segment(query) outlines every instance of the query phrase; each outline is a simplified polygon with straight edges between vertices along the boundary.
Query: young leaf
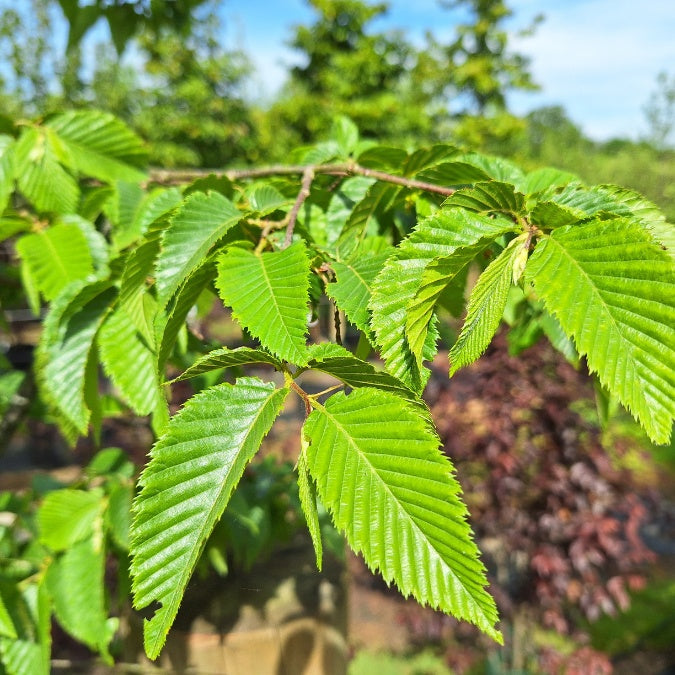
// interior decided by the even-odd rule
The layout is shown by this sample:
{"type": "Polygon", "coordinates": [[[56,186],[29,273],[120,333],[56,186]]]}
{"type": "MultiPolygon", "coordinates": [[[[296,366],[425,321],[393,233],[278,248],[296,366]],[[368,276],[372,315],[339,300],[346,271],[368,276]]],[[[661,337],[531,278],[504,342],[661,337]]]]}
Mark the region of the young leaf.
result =
{"type": "Polygon", "coordinates": [[[231,306],[235,317],[252,335],[260,340],[262,346],[280,358],[298,365],[304,365],[306,361],[307,308],[309,297],[309,262],[304,242],[298,241],[285,250],[258,254],[232,246],[220,257],[216,285],[225,304],[231,306]]]}
{"type": "Polygon", "coordinates": [[[426,381],[427,371],[420,368],[406,336],[407,311],[410,300],[414,298],[421,283],[424,270],[434,258],[449,258],[458,250],[484,241],[488,243],[499,235],[514,229],[517,225],[504,218],[492,218],[473,214],[461,209],[442,209],[420,222],[414,232],[400,244],[396,254],[389,259],[373,284],[373,292],[370,304],[372,315],[371,323],[381,355],[387,365],[387,370],[416,392],[421,392],[426,381]]]}
{"type": "Polygon", "coordinates": [[[171,421],[164,436],[157,442],[151,452],[151,460],[144,470],[139,481],[142,490],[135,501],[131,549],[134,604],[139,610],[155,602],[161,604],[151,619],[144,622],[145,651],[151,659],[157,658],[178,609],[185,587],[209,535],[222,514],[238,481],[282,407],[288,389],[277,389],[254,378],[240,378],[235,385],[225,384],[204,390],[193,397],[171,421]]]}
{"type": "Polygon", "coordinates": [[[480,357],[489,344],[499,325],[506,303],[512,280],[514,263],[525,245],[522,236],[515,239],[482,273],[472,291],[469,299],[466,318],[459,337],[450,351],[450,376],[460,368],[471,363],[480,357]]]}
{"type": "Polygon", "coordinates": [[[17,242],[17,250],[23,261],[29,268],[31,277],[43,295],[48,300],[52,300],[72,281],[83,279],[93,272],[93,261],[87,239],[79,227],[74,224],[59,224],[44,230],[23,236],[17,242]]]}
{"type": "Polygon", "coordinates": [[[356,256],[345,262],[333,262],[332,267],[336,275],[336,281],[327,285],[326,292],[345,313],[350,322],[366,334],[370,333],[368,305],[371,297],[373,281],[382,268],[391,252],[375,255],[356,256]]]}
{"type": "Polygon", "coordinates": [[[265,351],[243,347],[232,349],[224,347],[212,351],[198,359],[178,377],[173,379],[172,383],[188,379],[213,370],[254,363],[267,363],[281,371],[281,365],[280,361],[265,351]]]}
{"type": "Polygon", "coordinates": [[[93,110],[67,111],[47,121],[46,126],[53,130],[68,149],[73,167],[81,173],[108,182],[120,180],[133,182],[143,180],[146,175],[138,168],[145,164],[147,154],[141,139],[111,114],[93,110]]]}
{"type": "Polygon", "coordinates": [[[107,648],[112,636],[114,625],[108,622],[104,598],[104,576],[105,552],[95,544],[95,537],[90,537],[74,544],[52,562],[47,570],[46,577],[47,588],[54,604],[54,611],[59,623],[66,632],[92,649],[101,653],[106,661],[112,662],[107,648]]]}
{"type": "Polygon", "coordinates": [[[164,306],[185,279],[200,265],[216,242],[242,218],[242,213],[226,198],[217,192],[201,193],[197,192],[190,195],[176,212],[162,236],[162,251],[157,261],[156,282],[159,303],[164,306]]]}
{"type": "Polygon", "coordinates": [[[310,442],[307,452],[307,463],[321,499],[330,512],[337,527],[344,532],[351,547],[362,554],[371,569],[379,569],[386,582],[394,581],[404,595],[412,594],[417,600],[471,622],[500,643],[503,637],[495,627],[497,613],[494,602],[485,589],[487,582],[468,523],[466,508],[460,498],[460,487],[452,475],[453,467],[439,449],[439,440],[426,422],[409,403],[389,393],[373,389],[359,389],[346,396],[342,393],[335,394],[322,406],[317,406],[307,419],[303,432],[310,442]]]}
{"type": "Polygon", "coordinates": [[[416,361],[417,367],[421,370],[425,345],[428,338],[428,333],[435,306],[443,293],[449,286],[466,276],[468,265],[493,242],[494,237],[488,236],[471,245],[459,248],[450,256],[438,258],[431,261],[422,272],[418,287],[414,295],[410,300],[406,308],[405,334],[410,350],[416,361]]]}
{"type": "Polygon", "coordinates": [[[597,373],[602,385],[618,398],[641,424],[655,443],[669,442],[675,407],[675,271],[668,254],[655,244],[648,233],[632,219],[614,219],[561,228],[540,240],[524,271],[548,310],[557,318],[566,334],[574,339],[579,354],[586,355],[589,370],[597,373]]]}
{"type": "Polygon", "coordinates": [[[297,465],[299,494],[301,505],[312,541],[315,552],[317,568],[320,572],[322,569],[322,558],[323,550],[321,536],[321,531],[317,507],[316,486],[309,472],[306,455],[308,444],[303,434],[301,437],[301,452],[299,456],[297,465]]]}

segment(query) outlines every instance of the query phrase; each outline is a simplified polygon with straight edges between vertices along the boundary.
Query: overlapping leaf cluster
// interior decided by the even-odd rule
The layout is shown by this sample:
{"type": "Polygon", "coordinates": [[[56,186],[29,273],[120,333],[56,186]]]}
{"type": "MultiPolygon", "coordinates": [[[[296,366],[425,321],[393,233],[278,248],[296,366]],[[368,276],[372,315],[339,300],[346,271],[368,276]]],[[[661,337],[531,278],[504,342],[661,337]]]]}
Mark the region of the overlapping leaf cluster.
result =
{"type": "MultiPolygon", "coordinates": [[[[354,549],[407,595],[472,622],[498,641],[497,615],[450,460],[441,452],[429,412],[421,398],[438,341],[437,311],[466,312],[463,328],[450,350],[451,373],[482,355],[505,315],[515,317],[514,306],[536,307],[536,319],[568,355],[583,356],[606,390],[629,409],[655,442],[668,442],[675,413],[675,273],[671,229],[655,207],[633,192],[609,186],[587,188],[568,173],[547,169],[526,174],[508,162],[441,145],[408,153],[363,142],[348,122],[340,122],[334,141],[308,150],[299,158],[312,172],[276,172],[263,179],[205,177],[181,188],[141,187],[135,174],[139,149],[106,117],[70,114],[2,146],[29,167],[17,174],[19,191],[38,211],[56,214],[51,225],[20,236],[16,246],[23,260],[24,282],[37,307],[42,299],[51,302],[38,355],[43,392],[65,429],[75,436],[99,425],[103,413],[97,391],[99,362],[126,403],[139,415],[151,415],[159,438],[140,480],[131,540],[133,591],[137,608],[159,603],[145,627],[146,651],[152,659],[159,654],[194,566],[244,470],[290,396],[300,395],[307,410],[298,462],[300,495],[320,563],[322,549],[316,516],[319,499],[354,549]],[[249,363],[268,366],[277,379],[241,377],[204,388],[168,421],[165,381],[168,363],[187,365],[179,379],[218,374],[249,363]],[[251,342],[238,348],[215,347],[188,332],[192,310],[216,299],[228,308],[251,342]],[[354,353],[339,344],[308,344],[310,321],[321,312],[327,297],[361,338],[354,353]],[[319,370],[335,378],[337,393],[310,396],[301,387],[306,370],[319,370]],[[48,185],[41,177],[58,164],[60,182],[48,185]],[[99,179],[80,194],[79,172],[99,179]],[[67,272],[62,276],[44,262],[55,256],[67,272]],[[373,350],[383,359],[383,369],[366,360],[373,350]]],[[[17,216],[10,213],[0,224],[9,229],[17,216]]]]}

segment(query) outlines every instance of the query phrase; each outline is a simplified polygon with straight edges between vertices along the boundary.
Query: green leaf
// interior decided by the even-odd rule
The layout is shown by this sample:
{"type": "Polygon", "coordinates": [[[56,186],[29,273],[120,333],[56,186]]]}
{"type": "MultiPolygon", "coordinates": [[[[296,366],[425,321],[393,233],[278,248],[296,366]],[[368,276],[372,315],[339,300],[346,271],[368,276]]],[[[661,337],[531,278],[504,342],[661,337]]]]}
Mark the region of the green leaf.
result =
{"type": "Polygon", "coordinates": [[[542,238],[529,260],[525,273],[544,302],[548,311],[556,317],[567,335],[573,338],[580,356],[585,354],[590,371],[597,373],[601,384],[618,398],[641,424],[655,443],[669,442],[675,407],[675,270],[667,253],[654,244],[649,234],[633,219],[614,219],[561,228],[542,238]]]}
{"type": "Polygon", "coordinates": [[[95,274],[101,279],[109,273],[108,265],[110,257],[110,253],[108,243],[105,238],[96,228],[92,222],[76,214],[68,214],[59,217],[55,222],[55,225],[74,225],[81,231],[85,238],[90,252],[95,274]]]}
{"type": "Polygon", "coordinates": [[[2,593],[2,589],[0,586],[0,637],[5,637],[15,639],[18,637],[15,625],[9,612],[8,611],[5,599],[2,593]]]}
{"type": "MultiPolygon", "coordinates": [[[[113,231],[113,242],[121,235],[126,237],[126,230],[130,228],[135,216],[137,210],[144,196],[143,188],[137,182],[117,181],[111,190],[108,198],[103,207],[105,214],[115,227],[113,231]]],[[[117,248],[122,248],[119,244],[117,248]]]]}
{"type": "Polygon", "coordinates": [[[91,251],[84,233],[77,225],[64,223],[21,237],[17,242],[17,251],[28,268],[32,279],[45,298],[50,301],[55,299],[66,286],[73,281],[83,279],[94,272],[91,251]]]}
{"type": "Polygon", "coordinates": [[[403,174],[406,176],[415,176],[421,173],[457,157],[458,151],[455,146],[444,144],[437,144],[432,146],[416,150],[407,159],[403,168],[403,174]]]}
{"type": "Polygon", "coordinates": [[[0,242],[10,238],[17,234],[31,230],[32,226],[32,222],[27,218],[13,215],[9,215],[5,217],[0,217],[0,242]]]}
{"type": "Polygon", "coordinates": [[[462,209],[444,209],[419,222],[414,232],[399,245],[396,255],[391,257],[373,283],[373,292],[370,304],[372,315],[371,323],[381,355],[385,361],[389,372],[417,392],[421,392],[426,382],[427,371],[419,367],[406,335],[406,326],[408,318],[408,305],[419,289],[427,265],[436,258],[450,258],[459,250],[483,242],[487,244],[501,234],[513,230],[517,225],[506,219],[475,215],[462,209]]]}
{"type": "Polygon", "coordinates": [[[233,315],[253,336],[259,339],[263,347],[282,359],[298,365],[304,365],[307,359],[306,345],[309,279],[309,261],[304,243],[300,241],[281,251],[258,254],[236,247],[230,247],[219,259],[216,285],[225,304],[232,307],[233,315]]]}
{"type": "Polygon", "coordinates": [[[187,197],[182,206],[176,211],[162,237],[162,251],[157,261],[156,282],[159,302],[163,307],[183,281],[202,263],[215,243],[232,227],[240,221],[243,215],[227,198],[216,192],[202,193],[196,192],[187,197]]]}
{"type": "Polygon", "coordinates": [[[18,615],[15,620],[20,618],[21,622],[19,639],[0,637],[0,661],[9,675],[50,675],[50,656],[51,646],[50,621],[51,609],[48,594],[44,582],[27,584],[20,592],[16,594],[12,604],[18,609],[18,615]]]}
{"type": "Polygon", "coordinates": [[[73,489],[63,489],[50,492],[44,499],[37,513],[37,521],[39,529],[39,541],[54,551],[62,551],[70,548],[76,543],[92,536],[95,522],[100,518],[103,506],[103,493],[101,489],[96,488],[89,491],[73,489]]]}
{"type": "Polygon", "coordinates": [[[126,260],[120,283],[120,303],[125,305],[131,302],[138,293],[146,289],[146,282],[152,274],[160,248],[160,242],[161,230],[149,232],[145,240],[126,254],[126,260]]]}
{"type": "Polygon", "coordinates": [[[571,184],[552,196],[551,200],[577,212],[579,220],[588,218],[603,212],[611,213],[621,216],[631,216],[630,208],[608,192],[593,188],[588,188],[575,184],[571,184]]]}
{"type": "Polygon", "coordinates": [[[344,158],[349,158],[357,148],[359,140],[359,132],[357,127],[351,119],[342,114],[334,119],[332,126],[331,136],[336,142],[339,149],[339,155],[344,158]]]}
{"type": "Polygon", "coordinates": [[[82,174],[107,182],[113,182],[119,180],[132,182],[144,180],[146,174],[139,168],[144,166],[147,158],[147,152],[141,139],[122,122],[109,113],[91,110],[67,111],[50,119],[46,126],[56,132],[57,136],[65,145],[70,154],[71,166],[82,174]]]}
{"type": "Polygon", "coordinates": [[[488,266],[479,278],[471,293],[468,304],[467,313],[460,335],[450,351],[450,375],[454,374],[458,369],[475,361],[482,355],[492,339],[498,327],[506,305],[509,290],[512,284],[514,264],[524,247],[526,234],[515,239],[488,266]]]}
{"type": "Polygon", "coordinates": [[[547,229],[552,229],[565,226],[577,222],[585,216],[577,209],[567,207],[552,201],[540,201],[535,205],[530,214],[530,219],[531,223],[547,229]]]}
{"type": "Polygon", "coordinates": [[[578,182],[579,178],[575,175],[571,173],[550,167],[545,167],[530,172],[526,175],[524,180],[518,183],[519,189],[527,195],[531,195],[539,193],[549,189],[563,187],[570,183],[578,182]]]}
{"type": "Polygon", "coordinates": [[[111,489],[109,497],[108,506],[105,513],[105,522],[108,529],[115,544],[125,551],[128,551],[130,544],[131,512],[133,493],[132,486],[125,484],[117,484],[111,489]]]}
{"type": "Polygon", "coordinates": [[[187,369],[179,376],[175,378],[170,382],[182,381],[213,370],[254,363],[267,363],[281,371],[281,365],[280,361],[265,351],[246,347],[231,349],[223,347],[212,351],[196,360],[194,364],[187,369]]]}
{"type": "Polygon", "coordinates": [[[675,225],[666,222],[664,213],[654,204],[635,191],[612,185],[603,185],[596,188],[609,195],[622,204],[629,208],[632,214],[644,224],[646,228],[657,242],[666,247],[672,260],[675,261],[675,225]]]}
{"type": "Polygon", "coordinates": [[[481,181],[485,181],[489,179],[489,175],[480,169],[470,164],[460,161],[445,162],[424,170],[416,175],[417,179],[439,185],[445,186],[468,185],[481,181]]]}
{"type": "Polygon", "coordinates": [[[316,558],[317,570],[322,571],[322,562],[323,550],[321,536],[321,530],[317,506],[316,486],[309,473],[306,455],[308,444],[306,439],[303,434],[301,437],[301,451],[297,462],[299,496],[301,505],[312,541],[316,558]]]}
{"type": "Polygon", "coordinates": [[[542,315],[539,317],[538,322],[544,333],[555,349],[562,353],[565,358],[576,368],[579,366],[579,356],[573,342],[565,333],[557,319],[546,312],[542,312],[542,315]]]}
{"type": "Polygon", "coordinates": [[[453,158],[457,161],[462,161],[482,170],[491,178],[495,180],[519,185],[523,183],[525,179],[525,175],[521,169],[512,162],[503,158],[473,153],[468,153],[453,158]]]}
{"type": "Polygon", "coordinates": [[[120,392],[123,398],[138,415],[147,415],[167,405],[160,389],[156,367],[156,354],[139,333],[134,323],[123,308],[118,307],[115,311],[109,314],[102,326],[98,338],[101,361],[106,373],[120,392]]]}
{"type": "Polygon", "coordinates": [[[250,208],[257,213],[259,217],[264,217],[279,209],[288,210],[293,204],[294,200],[286,197],[275,188],[268,183],[256,184],[251,188],[248,196],[250,208]]]}
{"type": "Polygon", "coordinates": [[[98,330],[118,292],[107,282],[97,282],[83,288],[76,282],[64,290],[62,294],[55,299],[47,316],[39,347],[44,356],[43,379],[53,401],[64,415],[82,434],[86,434],[90,413],[85,401],[85,383],[87,362],[98,330]]]}
{"type": "Polygon", "coordinates": [[[448,208],[459,207],[482,214],[500,213],[509,216],[518,217],[525,214],[525,198],[523,194],[516,191],[515,187],[508,183],[493,181],[477,183],[472,187],[460,189],[449,197],[444,203],[444,207],[448,208]]]}
{"type": "Polygon", "coordinates": [[[342,346],[332,343],[322,343],[311,346],[309,350],[310,359],[307,365],[308,368],[326,373],[341,381],[348,386],[353,388],[372,387],[387,391],[418,405],[428,417],[428,409],[418,396],[402,382],[387,372],[376,369],[371,363],[359,359],[342,346]]]}
{"type": "Polygon", "coordinates": [[[225,384],[204,390],[193,397],[171,421],[165,434],[152,449],[150,462],[140,477],[141,491],[134,503],[135,516],[132,528],[131,567],[135,608],[141,609],[156,601],[161,605],[144,627],[146,653],[153,659],[157,657],[178,609],[185,587],[209,535],[222,514],[238,481],[282,407],[288,389],[277,389],[254,378],[241,378],[235,385],[225,384]]]}
{"type": "Polygon", "coordinates": [[[95,537],[89,537],[74,544],[52,562],[46,573],[46,585],[53,602],[55,615],[62,628],[74,638],[102,654],[107,662],[112,661],[108,651],[108,645],[112,637],[111,626],[108,622],[104,598],[104,577],[105,553],[95,542],[95,537]]]}
{"type": "Polygon", "coordinates": [[[14,153],[15,167],[19,188],[26,198],[35,206],[38,211],[60,213],[75,213],[80,194],[77,182],[61,165],[45,133],[33,128],[25,131],[17,142],[14,153]]]}
{"type": "Polygon", "coordinates": [[[386,582],[394,581],[405,596],[411,594],[419,601],[473,623],[501,644],[502,637],[495,627],[498,618],[494,602],[485,589],[487,581],[468,523],[466,508],[460,498],[461,489],[452,474],[454,468],[439,449],[439,439],[415,409],[402,399],[389,393],[372,389],[359,389],[346,396],[341,392],[328,399],[325,406],[317,406],[306,421],[303,432],[310,442],[307,452],[307,462],[321,500],[330,512],[337,527],[344,532],[351,547],[362,554],[371,569],[379,569],[386,582]]]}
{"type": "Polygon", "coordinates": [[[383,254],[375,255],[358,255],[345,262],[335,262],[331,264],[336,276],[336,281],[327,285],[326,291],[353,324],[366,334],[370,333],[368,305],[370,301],[374,279],[381,270],[391,251],[383,254]]]}
{"type": "Polygon", "coordinates": [[[368,168],[390,170],[397,170],[396,173],[400,172],[408,157],[407,153],[403,150],[399,148],[387,146],[376,146],[369,148],[359,155],[358,160],[358,165],[368,168]]]}
{"type": "Polygon", "coordinates": [[[171,355],[180,329],[184,326],[188,313],[197,302],[200,295],[204,289],[216,276],[215,265],[210,258],[206,263],[193,272],[181,285],[171,300],[165,312],[157,314],[155,321],[156,342],[159,346],[158,353],[158,372],[162,373],[164,365],[171,355]]]}
{"type": "Polygon", "coordinates": [[[489,235],[475,243],[459,248],[450,256],[434,259],[424,268],[416,291],[406,307],[405,337],[408,343],[410,351],[416,360],[417,367],[421,369],[425,346],[428,338],[428,333],[434,310],[442,295],[449,286],[465,278],[467,268],[477,255],[486,250],[494,241],[494,235],[489,235]]]}
{"type": "Polygon", "coordinates": [[[9,198],[13,191],[14,185],[14,174],[13,153],[14,139],[10,136],[0,134],[0,215],[9,204],[9,198]]]}
{"type": "Polygon", "coordinates": [[[363,199],[353,208],[347,221],[341,231],[336,246],[342,255],[346,256],[351,254],[358,246],[364,237],[371,223],[376,220],[379,213],[391,208],[403,191],[402,187],[383,182],[376,182],[371,185],[363,199]]]}
{"type": "Polygon", "coordinates": [[[374,184],[374,180],[361,176],[356,176],[343,181],[333,195],[328,205],[326,212],[327,236],[327,246],[333,246],[340,236],[347,223],[350,219],[355,205],[363,200],[368,193],[370,187],[374,184]]]}

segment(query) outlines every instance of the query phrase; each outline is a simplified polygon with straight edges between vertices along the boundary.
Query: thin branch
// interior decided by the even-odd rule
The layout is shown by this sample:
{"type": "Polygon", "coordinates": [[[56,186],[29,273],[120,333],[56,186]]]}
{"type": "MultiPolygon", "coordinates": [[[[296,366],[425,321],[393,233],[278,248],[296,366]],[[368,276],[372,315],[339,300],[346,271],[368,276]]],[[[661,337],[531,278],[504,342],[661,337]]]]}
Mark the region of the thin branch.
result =
{"type": "Polygon", "coordinates": [[[211,175],[218,177],[225,177],[232,181],[286,175],[299,175],[306,176],[309,169],[315,174],[347,176],[359,175],[413,189],[417,189],[445,196],[451,195],[457,190],[445,186],[396,175],[363,167],[353,162],[345,163],[314,165],[280,165],[250,169],[226,170],[152,170],[148,182],[157,184],[170,185],[182,183],[211,175]]]}
{"type": "Polygon", "coordinates": [[[304,169],[302,180],[301,188],[294,204],[288,216],[288,220],[286,228],[286,234],[283,248],[287,248],[291,243],[295,226],[299,212],[304,202],[310,194],[311,186],[315,174],[313,166],[309,166],[304,169]]]}

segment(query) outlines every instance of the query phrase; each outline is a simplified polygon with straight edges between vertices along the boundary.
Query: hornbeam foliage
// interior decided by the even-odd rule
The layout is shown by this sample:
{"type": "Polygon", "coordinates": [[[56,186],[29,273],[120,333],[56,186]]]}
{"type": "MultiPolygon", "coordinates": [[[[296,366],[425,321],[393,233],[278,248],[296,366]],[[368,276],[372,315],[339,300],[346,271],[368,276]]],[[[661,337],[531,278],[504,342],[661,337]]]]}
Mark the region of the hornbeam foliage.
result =
{"type": "MultiPolygon", "coordinates": [[[[442,145],[408,151],[360,141],[354,125],[344,120],[336,125],[335,138],[303,152],[305,165],[224,172],[208,177],[145,171],[143,145],[122,123],[103,113],[82,111],[54,116],[43,124],[19,124],[0,141],[0,237],[15,239],[27,303],[47,314],[36,360],[41,398],[70,440],[101,426],[100,372],[108,376],[117,405],[150,416],[158,439],[140,479],[131,529],[115,524],[116,541],[129,541],[134,606],[147,609],[144,646],[151,659],[159,655],[197,562],[242,476],[289,397],[299,396],[307,416],[298,443],[299,493],[320,568],[323,552],[317,508],[323,504],[351,546],[405,594],[468,621],[499,642],[498,616],[451,461],[443,454],[423,394],[438,343],[444,312],[465,316],[458,338],[448,345],[452,374],[481,356],[500,326],[514,284],[543,332],[569,359],[581,357],[606,391],[627,408],[655,443],[669,442],[675,413],[675,233],[657,207],[631,190],[614,186],[585,186],[572,174],[547,167],[528,173],[508,161],[442,145]],[[202,328],[201,317],[211,312],[237,325],[243,344],[223,346],[202,328]],[[199,391],[169,420],[167,411],[172,384],[190,381],[199,391]],[[318,371],[334,385],[318,395],[303,388],[307,371],[318,371]],[[250,367],[264,380],[245,375],[250,367]]],[[[104,508],[77,495],[65,504],[78,515],[41,534],[57,553],[40,586],[12,601],[31,610],[6,612],[0,595],[0,661],[9,672],[47,673],[49,613],[75,637],[106,656],[113,630],[100,593],[103,553],[97,546],[104,508]],[[65,597],[74,578],[77,597],[92,596],[86,611],[75,613],[65,597]]],[[[47,499],[40,517],[49,521],[57,498],[47,499]]]]}

